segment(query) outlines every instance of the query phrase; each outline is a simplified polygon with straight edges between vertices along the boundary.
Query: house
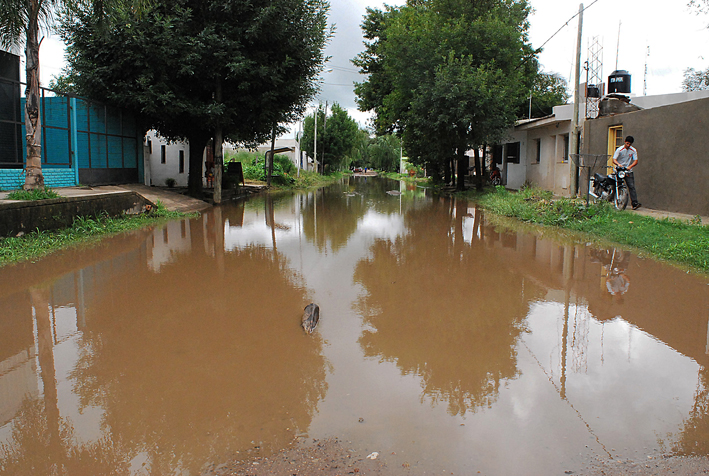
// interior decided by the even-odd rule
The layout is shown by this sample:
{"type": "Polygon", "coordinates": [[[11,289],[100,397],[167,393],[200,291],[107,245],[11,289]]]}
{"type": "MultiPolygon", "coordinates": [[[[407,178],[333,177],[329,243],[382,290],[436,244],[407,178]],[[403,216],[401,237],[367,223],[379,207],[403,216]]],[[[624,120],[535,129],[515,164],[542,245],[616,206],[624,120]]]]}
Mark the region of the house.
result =
{"type": "MultiPolygon", "coordinates": [[[[633,135],[640,161],[635,177],[639,199],[645,207],[689,214],[709,215],[709,195],[704,191],[709,179],[709,160],[706,152],[709,148],[709,137],[706,132],[709,121],[709,90],[661,95],[630,97],[629,106],[600,108],[602,113],[596,118],[580,121],[580,152],[579,193],[585,197],[589,173],[606,171],[607,160],[627,135],[633,135]]],[[[519,189],[526,183],[531,183],[562,196],[570,196],[571,173],[579,158],[569,152],[569,140],[572,129],[573,103],[554,107],[552,116],[521,121],[509,132],[507,142],[493,146],[492,159],[501,168],[504,184],[511,189],[519,189]]],[[[608,95],[600,104],[614,100],[608,95]]]]}

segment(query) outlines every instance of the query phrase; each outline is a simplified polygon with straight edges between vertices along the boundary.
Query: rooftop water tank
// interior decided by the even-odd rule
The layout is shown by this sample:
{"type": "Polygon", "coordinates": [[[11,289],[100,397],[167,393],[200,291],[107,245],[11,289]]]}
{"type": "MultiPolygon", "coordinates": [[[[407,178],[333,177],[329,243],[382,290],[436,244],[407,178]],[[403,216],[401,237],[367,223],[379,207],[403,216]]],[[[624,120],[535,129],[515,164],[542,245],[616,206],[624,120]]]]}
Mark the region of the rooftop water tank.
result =
{"type": "Polygon", "coordinates": [[[609,76],[608,81],[608,93],[610,94],[614,93],[625,94],[629,94],[631,91],[631,75],[627,71],[623,70],[616,70],[609,76]]]}

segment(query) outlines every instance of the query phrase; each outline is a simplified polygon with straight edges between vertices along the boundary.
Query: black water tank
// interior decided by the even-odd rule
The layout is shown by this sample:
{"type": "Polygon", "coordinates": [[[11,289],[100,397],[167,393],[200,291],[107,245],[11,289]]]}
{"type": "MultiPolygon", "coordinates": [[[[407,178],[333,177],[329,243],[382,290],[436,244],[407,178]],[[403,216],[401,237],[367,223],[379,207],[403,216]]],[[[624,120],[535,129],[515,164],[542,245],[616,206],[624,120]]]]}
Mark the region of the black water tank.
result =
{"type": "Polygon", "coordinates": [[[609,76],[608,81],[608,92],[611,93],[629,94],[631,91],[631,75],[627,71],[623,70],[616,70],[609,76]]]}

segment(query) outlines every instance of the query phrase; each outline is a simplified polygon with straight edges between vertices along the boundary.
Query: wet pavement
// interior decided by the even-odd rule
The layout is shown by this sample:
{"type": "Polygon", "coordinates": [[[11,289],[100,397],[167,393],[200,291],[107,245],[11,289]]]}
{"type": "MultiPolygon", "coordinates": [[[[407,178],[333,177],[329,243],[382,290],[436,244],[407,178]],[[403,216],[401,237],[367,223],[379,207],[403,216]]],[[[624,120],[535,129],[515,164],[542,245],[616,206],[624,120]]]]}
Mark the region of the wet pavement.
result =
{"type": "Polygon", "coordinates": [[[359,457],[376,454],[377,474],[600,474],[642,469],[673,456],[709,454],[709,280],[617,248],[598,249],[564,234],[490,217],[467,201],[430,196],[424,189],[372,177],[357,177],[316,192],[270,194],[203,210],[201,216],[109,238],[93,246],[61,252],[37,262],[0,268],[0,443],[0,474],[47,474],[60,467],[72,474],[230,474],[227,470],[275,458],[288,467],[283,451],[294,443],[338,438],[359,457]],[[311,336],[300,327],[303,308],[312,301],[320,306],[320,322],[311,336]]]}

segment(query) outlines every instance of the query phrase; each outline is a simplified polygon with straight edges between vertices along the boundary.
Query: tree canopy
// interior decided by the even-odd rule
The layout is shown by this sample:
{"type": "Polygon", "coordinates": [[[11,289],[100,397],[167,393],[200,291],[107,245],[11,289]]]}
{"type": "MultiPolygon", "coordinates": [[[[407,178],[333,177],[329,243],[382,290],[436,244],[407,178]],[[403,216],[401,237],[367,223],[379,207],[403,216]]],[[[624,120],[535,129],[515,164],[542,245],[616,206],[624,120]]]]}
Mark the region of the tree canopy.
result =
{"type": "Polygon", "coordinates": [[[167,139],[187,139],[190,143],[190,164],[189,189],[191,194],[201,195],[202,151],[216,128],[220,128],[225,138],[236,143],[259,143],[269,138],[277,124],[292,122],[303,113],[308,102],[317,90],[316,78],[322,70],[325,59],[323,49],[331,34],[327,26],[328,1],[324,0],[255,0],[248,2],[235,0],[154,0],[139,15],[129,8],[114,12],[110,18],[96,15],[93,9],[76,10],[62,20],[62,35],[68,46],[69,80],[81,94],[133,111],[143,119],[144,128],[154,128],[167,139]]]}
{"type": "Polygon", "coordinates": [[[526,0],[484,0],[473,2],[458,0],[416,0],[400,8],[388,7],[384,10],[369,9],[362,26],[365,40],[365,50],[352,61],[369,78],[355,87],[360,110],[373,110],[375,127],[378,134],[391,131],[401,134],[410,159],[415,165],[425,165],[435,176],[457,154],[459,158],[459,177],[465,151],[500,139],[509,126],[513,125],[520,107],[532,86],[538,67],[536,59],[527,37],[529,7],[526,0]]]}
{"type": "MultiPolygon", "coordinates": [[[[329,116],[323,107],[318,107],[317,114],[317,161],[322,168],[336,169],[347,168],[357,141],[359,128],[356,122],[338,103],[333,103],[329,116]]],[[[311,158],[315,155],[315,114],[305,117],[301,143],[301,147],[311,158]]]]}
{"type": "Polygon", "coordinates": [[[696,70],[693,68],[687,68],[684,72],[684,78],[682,84],[682,89],[685,91],[692,91],[705,90],[709,89],[709,69],[705,70],[696,70]]]}

